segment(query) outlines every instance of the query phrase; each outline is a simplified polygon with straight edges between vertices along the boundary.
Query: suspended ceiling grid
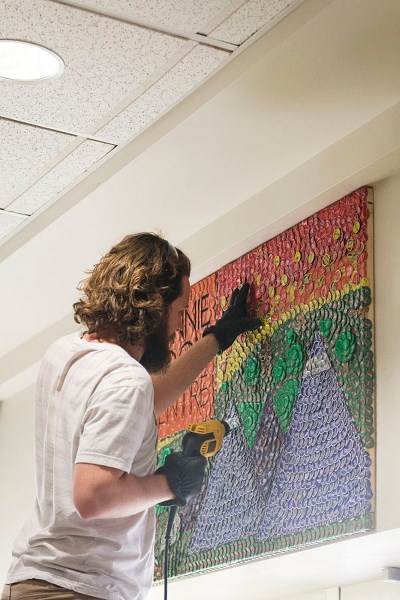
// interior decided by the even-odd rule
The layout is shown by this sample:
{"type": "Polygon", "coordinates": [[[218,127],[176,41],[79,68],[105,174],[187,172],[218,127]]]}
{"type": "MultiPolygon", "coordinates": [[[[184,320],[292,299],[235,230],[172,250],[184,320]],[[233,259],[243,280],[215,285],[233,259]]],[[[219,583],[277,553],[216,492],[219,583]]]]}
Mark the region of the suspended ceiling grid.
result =
{"type": "Polygon", "coordinates": [[[149,0],[82,0],[78,1],[36,0],[0,0],[0,39],[16,39],[38,43],[58,53],[65,62],[65,72],[60,78],[34,83],[23,83],[0,79],[0,135],[2,142],[0,150],[0,244],[7,240],[36,215],[44,210],[90,170],[100,166],[117,147],[130,141],[240,52],[254,34],[267,30],[298,6],[304,0],[149,0]]]}

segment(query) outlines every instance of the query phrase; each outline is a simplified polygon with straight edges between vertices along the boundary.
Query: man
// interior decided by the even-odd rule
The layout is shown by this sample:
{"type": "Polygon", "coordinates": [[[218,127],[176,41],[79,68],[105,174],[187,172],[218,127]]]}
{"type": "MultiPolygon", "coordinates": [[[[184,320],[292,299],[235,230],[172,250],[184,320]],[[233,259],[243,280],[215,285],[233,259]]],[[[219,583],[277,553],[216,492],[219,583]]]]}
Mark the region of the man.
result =
{"type": "Polygon", "coordinates": [[[151,586],[153,571],[154,505],[158,503],[183,505],[201,490],[206,459],[174,453],[168,457],[163,468],[154,473],[157,438],[156,418],[181,395],[219,350],[227,349],[238,334],[261,324],[248,318],[246,312],[247,286],[235,291],[228,309],[217,323],[205,331],[203,337],[181,357],[170,364],[169,342],[180,324],[180,314],[188,307],[190,263],[187,257],[161,237],[148,233],[127,236],[104,256],[81,285],[82,298],[74,304],[75,320],[84,325],[86,331],[69,335],[54,343],[45,355],[38,375],[35,414],[37,499],[32,515],[17,537],[2,599],[72,599],[144,600],[151,586]]]}

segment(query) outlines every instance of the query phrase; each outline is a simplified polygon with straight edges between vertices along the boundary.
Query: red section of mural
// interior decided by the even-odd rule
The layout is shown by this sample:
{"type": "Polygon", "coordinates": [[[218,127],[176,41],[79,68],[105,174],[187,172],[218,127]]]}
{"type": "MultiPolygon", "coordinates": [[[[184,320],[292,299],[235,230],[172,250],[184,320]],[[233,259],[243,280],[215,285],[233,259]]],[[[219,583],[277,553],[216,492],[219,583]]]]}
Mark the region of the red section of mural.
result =
{"type": "MultiPolygon", "coordinates": [[[[159,434],[160,440],[184,429],[188,424],[200,422],[212,418],[214,414],[215,360],[213,360],[179,399],[165,412],[159,417],[159,434]]],[[[192,286],[188,310],[183,313],[181,326],[172,345],[173,356],[178,357],[190,347],[197,339],[201,338],[203,330],[210,324],[214,324],[216,317],[215,311],[217,291],[216,286],[216,273],[192,286]]]]}
{"type": "Polygon", "coordinates": [[[329,294],[345,291],[360,284],[366,275],[367,255],[366,251],[368,210],[365,200],[368,192],[368,188],[361,188],[317,213],[224,267],[217,274],[218,299],[217,304],[217,317],[221,314],[233,289],[247,282],[252,284],[250,302],[259,318],[269,316],[271,321],[278,321],[282,313],[320,299],[330,299],[329,294]]]}

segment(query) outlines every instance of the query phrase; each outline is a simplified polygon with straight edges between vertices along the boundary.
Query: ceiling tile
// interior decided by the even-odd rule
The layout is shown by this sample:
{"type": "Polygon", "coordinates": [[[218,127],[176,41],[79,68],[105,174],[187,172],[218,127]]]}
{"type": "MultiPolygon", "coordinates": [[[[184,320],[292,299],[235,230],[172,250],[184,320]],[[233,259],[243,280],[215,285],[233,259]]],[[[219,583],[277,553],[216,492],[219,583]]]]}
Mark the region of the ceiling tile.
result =
{"type": "Polygon", "coordinates": [[[68,135],[42,129],[27,125],[9,121],[0,118],[0,174],[1,181],[0,194],[0,207],[4,208],[12,201],[19,191],[24,189],[48,170],[48,166],[54,158],[63,153],[76,138],[68,135]]]}
{"type": "Polygon", "coordinates": [[[97,132],[96,136],[116,144],[121,143],[137,134],[193,89],[230,57],[230,53],[204,46],[198,45],[157,82],[108,124],[97,132]]]}
{"type": "Polygon", "coordinates": [[[237,8],[238,3],[242,4],[244,0],[191,0],[149,0],[145,2],[141,0],[105,0],[81,0],[81,4],[95,10],[102,10],[128,20],[146,22],[151,26],[191,33],[202,32],[207,33],[209,22],[222,21],[237,8]]]}
{"type": "Polygon", "coordinates": [[[114,146],[94,141],[85,141],[35,184],[8,206],[8,210],[31,215],[37,210],[55,198],[63,190],[81,176],[114,148],[114,146]]]}
{"type": "Polygon", "coordinates": [[[210,37],[226,42],[238,45],[242,44],[245,40],[262,28],[269,24],[274,25],[277,19],[282,18],[289,12],[300,4],[305,0],[249,0],[220,25],[210,33],[210,37]]]}
{"type": "Polygon", "coordinates": [[[171,61],[180,50],[185,48],[186,40],[139,27],[62,4],[44,0],[1,0],[0,37],[13,38],[35,42],[49,48],[59,54],[65,63],[65,72],[60,78],[26,85],[16,82],[2,81],[2,92],[0,98],[0,115],[78,134],[88,134],[109,120],[116,104],[133,93],[158,71],[170,67],[171,61]]]}
{"type": "Polygon", "coordinates": [[[11,233],[20,225],[25,221],[27,217],[23,215],[14,214],[6,211],[0,208],[0,239],[5,237],[11,233]]]}

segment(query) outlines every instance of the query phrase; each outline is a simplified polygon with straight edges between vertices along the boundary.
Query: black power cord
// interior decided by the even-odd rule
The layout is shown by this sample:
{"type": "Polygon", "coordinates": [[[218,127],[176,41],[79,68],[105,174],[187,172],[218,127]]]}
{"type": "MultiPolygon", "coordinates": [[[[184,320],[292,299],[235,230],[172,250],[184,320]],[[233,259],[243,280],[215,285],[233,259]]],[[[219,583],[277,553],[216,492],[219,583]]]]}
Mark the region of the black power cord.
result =
{"type": "Polygon", "coordinates": [[[164,600],[167,600],[167,584],[168,578],[169,556],[169,550],[171,533],[173,524],[177,510],[178,506],[175,505],[170,506],[165,538],[164,566],[164,600]]]}

